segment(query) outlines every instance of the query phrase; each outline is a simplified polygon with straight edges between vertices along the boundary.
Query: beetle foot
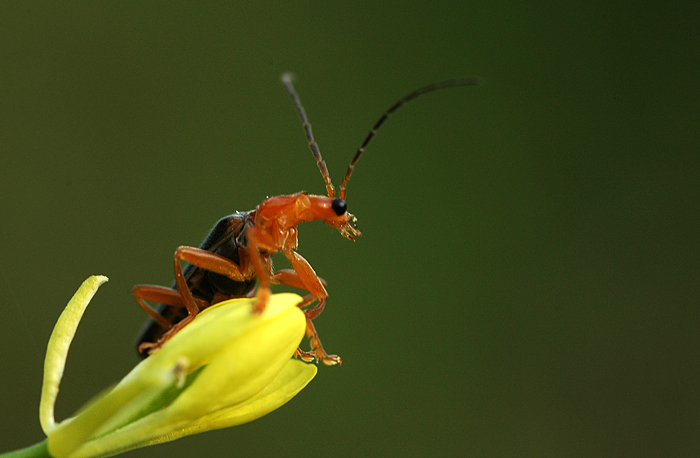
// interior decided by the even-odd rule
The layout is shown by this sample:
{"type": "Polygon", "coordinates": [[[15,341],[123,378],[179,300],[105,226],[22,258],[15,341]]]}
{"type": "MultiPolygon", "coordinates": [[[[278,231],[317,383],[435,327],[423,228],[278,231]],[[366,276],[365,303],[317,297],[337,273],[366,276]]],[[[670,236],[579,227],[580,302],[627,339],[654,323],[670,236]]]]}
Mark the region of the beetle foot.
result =
{"type": "Polygon", "coordinates": [[[325,353],[322,349],[317,349],[309,352],[301,350],[300,348],[297,348],[294,355],[296,357],[307,363],[320,361],[329,366],[338,365],[342,365],[342,360],[339,356],[335,355],[329,355],[325,353]]]}
{"type": "Polygon", "coordinates": [[[252,313],[255,314],[262,314],[264,311],[271,295],[270,287],[259,287],[253,306],[252,313]]]}

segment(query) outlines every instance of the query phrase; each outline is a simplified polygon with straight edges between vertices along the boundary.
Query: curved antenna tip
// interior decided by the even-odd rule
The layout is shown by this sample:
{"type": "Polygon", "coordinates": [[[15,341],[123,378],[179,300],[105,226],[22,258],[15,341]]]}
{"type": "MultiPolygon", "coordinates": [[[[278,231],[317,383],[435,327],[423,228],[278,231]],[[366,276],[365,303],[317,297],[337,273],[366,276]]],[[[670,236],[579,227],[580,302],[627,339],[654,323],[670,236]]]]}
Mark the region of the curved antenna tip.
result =
{"type": "Polygon", "coordinates": [[[388,118],[391,114],[410,101],[422,95],[436,90],[461,86],[471,86],[481,84],[481,79],[477,77],[466,77],[433,83],[416,90],[403,97],[387,110],[384,113],[372,128],[367,136],[359,148],[349,165],[345,176],[339,188],[339,198],[345,199],[346,195],[346,186],[357,162],[365,150],[365,149],[378,130],[388,118]]]}
{"type": "Polygon", "coordinates": [[[283,83],[289,83],[293,82],[296,78],[295,74],[291,72],[285,72],[281,74],[280,79],[283,83]]]}

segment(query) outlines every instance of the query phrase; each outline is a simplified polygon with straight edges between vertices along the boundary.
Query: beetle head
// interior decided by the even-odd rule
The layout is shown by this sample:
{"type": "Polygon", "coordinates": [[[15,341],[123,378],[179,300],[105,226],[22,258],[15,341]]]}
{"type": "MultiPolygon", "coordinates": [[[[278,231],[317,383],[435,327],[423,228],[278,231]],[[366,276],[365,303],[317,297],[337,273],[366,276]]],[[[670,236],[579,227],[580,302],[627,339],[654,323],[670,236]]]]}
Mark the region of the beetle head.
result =
{"type": "Polygon", "coordinates": [[[361,233],[353,223],[355,223],[357,219],[353,214],[347,212],[347,204],[344,199],[337,198],[333,198],[331,204],[333,215],[324,219],[324,223],[334,227],[339,230],[342,235],[350,240],[354,241],[356,237],[361,235],[361,233]]]}

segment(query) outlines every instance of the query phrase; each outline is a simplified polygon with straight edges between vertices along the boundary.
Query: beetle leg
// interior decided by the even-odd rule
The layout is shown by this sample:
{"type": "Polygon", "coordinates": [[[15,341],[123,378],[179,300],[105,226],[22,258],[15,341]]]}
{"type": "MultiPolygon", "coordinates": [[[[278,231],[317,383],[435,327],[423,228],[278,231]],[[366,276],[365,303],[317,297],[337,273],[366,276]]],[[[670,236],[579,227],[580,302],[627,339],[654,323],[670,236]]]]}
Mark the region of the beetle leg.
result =
{"type": "MultiPolygon", "coordinates": [[[[164,305],[172,307],[184,307],[185,305],[182,294],[177,290],[161,286],[153,285],[136,285],[132,292],[136,300],[144,310],[159,326],[165,330],[156,342],[144,342],[139,345],[137,349],[140,355],[145,355],[150,354],[161,346],[183,327],[192,320],[193,316],[189,315],[182,320],[175,324],[160,312],[155,310],[146,303],[145,300],[157,302],[164,305]]],[[[206,308],[209,304],[205,299],[193,296],[194,301],[199,309],[206,308]]]]}
{"type": "MultiPolygon", "coordinates": [[[[283,252],[292,264],[296,275],[287,272],[282,278],[295,281],[298,280],[304,285],[303,289],[309,291],[315,299],[319,300],[319,304],[312,308],[303,311],[306,317],[306,334],[310,338],[312,350],[311,352],[303,352],[299,349],[295,354],[305,361],[312,355],[318,360],[327,365],[343,364],[340,356],[327,354],[322,345],[312,320],[320,314],[325,306],[327,298],[327,292],[322,281],[317,275],[309,263],[300,255],[291,249],[287,249],[283,252]]],[[[302,306],[311,303],[304,300],[302,306]]]]}
{"type": "Polygon", "coordinates": [[[157,286],[141,285],[134,288],[134,296],[139,304],[159,326],[167,330],[157,342],[152,343],[144,342],[139,346],[138,351],[143,354],[145,352],[150,353],[157,349],[194,319],[198,312],[211,304],[198,297],[194,297],[184,277],[181,261],[185,261],[197,267],[224,275],[236,281],[244,281],[252,277],[251,275],[246,276],[239,266],[227,258],[199,248],[181,246],[176,251],[174,257],[174,267],[177,290],[157,286]],[[188,315],[174,325],[146,304],[143,299],[152,300],[170,306],[184,306],[187,310],[188,315]]]}
{"type": "MultiPolygon", "coordinates": [[[[148,305],[145,300],[151,301],[173,307],[182,307],[186,305],[180,292],[171,288],[155,285],[135,285],[132,291],[133,296],[146,313],[163,329],[169,329],[174,325],[169,321],[160,313],[148,305]]],[[[205,300],[198,297],[193,296],[198,308],[201,309],[205,308],[208,304],[205,300]]]]}
{"type": "Polygon", "coordinates": [[[188,286],[184,277],[180,261],[183,260],[195,266],[218,274],[225,275],[235,281],[246,281],[252,276],[246,276],[238,265],[229,259],[211,252],[198,248],[182,246],[177,249],[174,258],[174,266],[176,283],[183,299],[184,304],[188,311],[188,316],[196,316],[200,309],[197,304],[188,286]]]}
{"type": "Polygon", "coordinates": [[[177,260],[183,260],[197,267],[219,274],[224,275],[235,281],[243,282],[248,280],[253,277],[233,261],[225,257],[200,248],[185,246],[180,246],[174,255],[177,260]]]}
{"type": "MultiPolygon", "coordinates": [[[[328,295],[324,286],[309,263],[298,253],[291,249],[285,249],[284,254],[290,261],[298,279],[303,285],[303,289],[307,290],[320,301],[325,300],[328,295]]],[[[294,275],[289,275],[290,277],[294,277],[294,275]]]]}
{"type": "Polygon", "coordinates": [[[255,226],[250,226],[247,230],[246,234],[248,245],[249,256],[256,274],[260,282],[257,293],[257,299],[254,305],[253,313],[262,313],[265,309],[271,293],[270,286],[269,288],[271,273],[271,265],[269,259],[265,260],[260,252],[258,241],[258,228],[255,226]]]}
{"type": "Polygon", "coordinates": [[[145,342],[140,344],[137,349],[138,353],[142,355],[149,355],[160,348],[162,346],[171,338],[181,330],[195,318],[195,315],[188,315],[183,319],[170,327],[156,342],[145,342]]]}
{"type": "MultiPolygon", "coordinates": [[[[274,274],[270,279],[272,283],[280,283],[300,289],[307,290],[306,286],[304,284],[299,277],[296,271],[289,269],[281,269],[274,273],[274,274]]],[[[321,283],[324,287],[327,286],[327,282],[323,278],[318,277],[321,283]]]]}
{"type": "Polygon", "coordinates": [[[174,267],[177,290],[164,287],[149,285],[139,285],[134,288],[133,293],[138,303],[158,325],[167,330],[158,341],[153,343],[145,342],[138,347],[139,353],[151,353],[159,348],[168,340],[193,320],[198,313],[210,304],[202,298],[194,297],[184,277],[181,261],[185,261],[197,267],[224,275],[236,281],[247,281],[251,276],[246,276],[239,266],[227,258],[199,248],[181,246],[176,251],[174,257],[174,267]],[[174,325],[146,304],[143,299],[155,301],[170,306],[183,306],[187,308],[188,315],[174,325]]]}
{"type": "MultiPolygon", "coordinates": [[[[303,290],[307,290],[306,286],[302,282],[295,270],[283,269],[276,272],[271,278],[271,282],[276,283],[277,282],[303,290]]],[[[325,305],[325,301],[316,305],[315,307],[305,310],[307,316],[312,319],[316,318],[323,310],[325,305]]],[[[304,297],[302,301],[297,305],[299,308],[303,308],[309,305],[318,298],[311,294],[304,297]]],[[[327,286],[327,282],[318,276],[318,279],[324,287],[327,286]]]]}
{"type": "Polygon", "coordinates": [[[305,361],[304,354],[309,354],[314,356],[317,361],[321,361],[326,365],[339,365],[343,363],[339,356],[326,353],[320,340],[312,320],[323,310],[326,302],[324,298],[316,307],[304,311],[306,318],[306,335],[310,338],[311,352],[301,352],[300,358],[305,361]]]}

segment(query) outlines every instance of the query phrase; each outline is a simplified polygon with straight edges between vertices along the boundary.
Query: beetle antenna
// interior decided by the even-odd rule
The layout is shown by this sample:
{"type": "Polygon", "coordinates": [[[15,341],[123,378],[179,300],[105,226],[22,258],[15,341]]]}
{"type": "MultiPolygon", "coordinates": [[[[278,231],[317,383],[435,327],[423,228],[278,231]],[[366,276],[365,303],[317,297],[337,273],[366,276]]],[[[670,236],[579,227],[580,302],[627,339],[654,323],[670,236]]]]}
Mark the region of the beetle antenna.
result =
{"type": "Polygon", "coordinates": [[[293,82],[294,76],[290,73],[284,73],[281,77],[281,81],[285,86],[291,98],[297,109],[299,117],[303,123],[304,130],[311,150],[315,158],[325,182],[327,192],[329,197],[334,197],[335,193],[326,164],[321,155],[318,145],[314,139],[311,126],[306,115],[305,111],[293,86],[293,82]]]}
{"type": "Polygon", "coordinates": [[[402,98],[386,111],[382,115],[372,128],[362,144],[358,149],[354,157],[349,165],[345,176],[339,189],[339,198],[344,200],[346,196],[346,186],[349,179],[353,172],[355,166],[368,144],[375,135],[380,126],[384,123],[391,114],[408,102],[423,94],[431,92],[440,89],[462,86],[478,85],[481,81],[477,78],[471,77],[444,81],[431,84],[414,91],[402,98]]]}

